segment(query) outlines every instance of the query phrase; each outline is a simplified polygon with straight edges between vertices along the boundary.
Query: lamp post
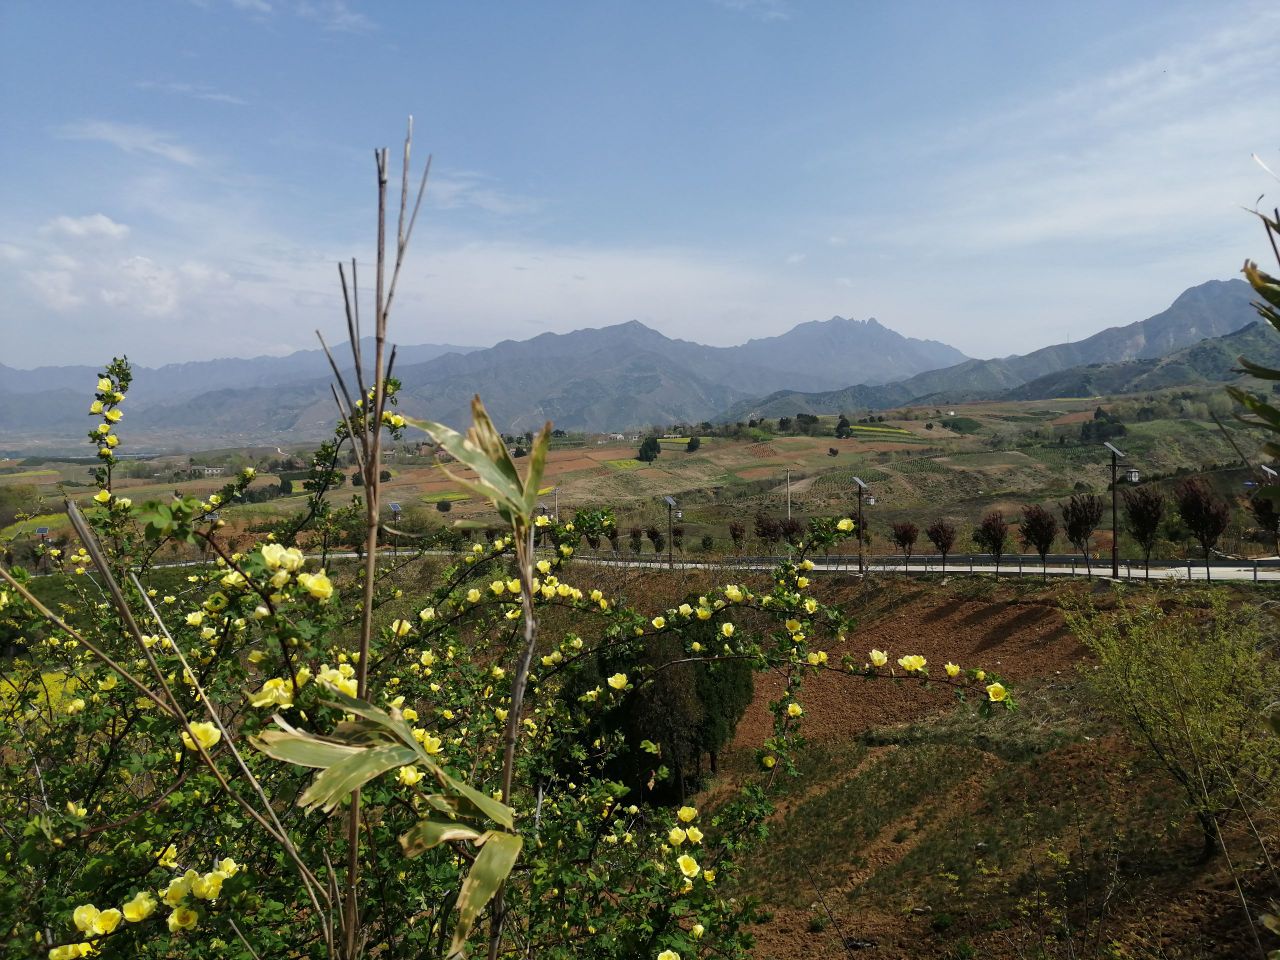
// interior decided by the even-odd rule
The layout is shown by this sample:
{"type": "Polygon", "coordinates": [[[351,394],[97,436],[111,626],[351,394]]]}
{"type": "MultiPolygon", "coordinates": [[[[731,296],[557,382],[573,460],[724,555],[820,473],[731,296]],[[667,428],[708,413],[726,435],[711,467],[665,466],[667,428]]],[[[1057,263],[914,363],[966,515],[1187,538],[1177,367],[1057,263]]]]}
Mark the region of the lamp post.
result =
{"type": "Polygon", "coordinates": [[[668,508],[668,533],[667,537],[668,555],[668,563],[669,569],[673,569],[673,556],[672,523],[673,513],[676,503],[673,498],[665,495],[664,499],[668,508]]]}
{"type": "Polygon", "coordinates": [[[787,513],[787,519],[791,520],[791,483],[790,479],[791,475],[791,470],[786,470],[786,491],[787,513]]]}
{"type": "Polygon", "coordinates": [[[852,478],[857,486],[858,505],[857,520],[858,556],[859,571],[860,575],[865,572],[864,555],[864,537],[863,506],[864,496],[868,488],[866,484],[856,476],[852,478]]]}
{"type": "Polygon", "coordinates": [[[1126,455],[1109,442],[1104,442],[1104,445],[1111,454],[1110,466],[1111,480],[1112,518],[1112,546],[1111,550],[1112,572],[1112,579],[1118,579],[1118,537],[1117,514],[1117,502],[1118,498],[1117,481],[1118,461],[1126,455]]]}

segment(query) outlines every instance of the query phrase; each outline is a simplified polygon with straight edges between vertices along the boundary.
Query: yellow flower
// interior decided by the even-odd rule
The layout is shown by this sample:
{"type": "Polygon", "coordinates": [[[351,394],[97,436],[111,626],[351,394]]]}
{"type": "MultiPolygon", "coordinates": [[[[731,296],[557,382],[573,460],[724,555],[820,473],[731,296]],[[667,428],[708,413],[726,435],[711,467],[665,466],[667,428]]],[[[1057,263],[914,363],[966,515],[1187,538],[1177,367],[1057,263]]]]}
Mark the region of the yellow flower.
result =
{"type": "Polygon", "coordinates": [[[691,937],[696,940],[702,938],[705,932],[705,928],[703,924],[696,922],[690,930],[691,937]]]}
{"type": "Polygon", "coordinates": [[[722,623],[721,630],[722,636],[727,639],[733,636],[735,629],[734,625],[729,622],[722,623]]]}
{"type": "Polygon", "coordinates": [[[404,766],[399,769],[398,780],[401,785],[408,786],[413,786],[421,780],[426,775],[415,766],[404,766]]]}
{"type": "Polygon", "coordinates": [[[680,808],[677,812],[677,817],[681,822],[688,823],[696,819],[698,812],[696,808],[691,806],[685,805],[680,808]]]}
{"type": "Polygon", "coordinates": [[[799,718],[804,712],[800,704],[792,701],[787,707],[787,713],[790,718],[799,718]]]}
{"type": "Polygon", "coordinates": [[[622,690],[627,686],[628,680],[626,673],[617,673],[608,678],[607,682],[610,687],[616,690],[622,690]]]}
{"type": "Polygon", "coordinates": [[[480,590],[473,588],[468,591],[466,598],[469,603],[477,603],[481,598],[480,590]]]}
{"type": "Polygon", "coordinates": [[[733,602],[740,602],[743,598],[743,594],[740,588],[736,585],[728,585],[725,589],[725,594],[728,599],[733,602]]]}
{"type": "Polygon", "coordinates": [[[119,909],[111,908],[98,913],[94,920],[92,932],[99,935],[107,935],[112,933],[121,923],[123,915],[119,909]]]}
{"type": "Polygon", "coordinates": [[[538,571],[544,576],[550,573],[551,569],[551,564],[547,559],[539,560],[536,566],[538,571]]]}
{"type": "Polygon", "coordinates": [[[91,405],[89,410],[90,414],[95,415],[102,414],[104,407],[102,400],[94,400],[91,405]]]}
{"type": "Polygon", "coordinates": [[[110,379],[106,377],[101,377],[97,383],[97,391],[103,393],[108,393],[113,391],[114,385],[110,379]]]}
{"type": "Polygon", "coordinates": [[[419,617],[422,621],[427,622],[433,620],[435,617],[435,609],[432,607],[427,607],[419,612],[419,617]]]}
{"type": "Polygon", "coordinates": [[[234,876],[239,872],[240,867],[232,858],[228,857],[214,864],[217,872],[222,874],[224,878],[229,878],[234,876]]]}
{"type": "Polygon", "coordinates": [[[765,755],[761,760],[762,766],[766,769],[771,769],[775,766],[777,761],[775,756],[771,755],[765,755]]]}
{"type": "Polygon", "coordinates": [[[110,423],[115,423],[122,419],[123,413],[117,409],[110,409],[103,415],[104,419],[110,423]]]}
{"type": "Polygon", "coordinates": [[[278,706],[292,706],[293,700],[293,688],[289,682],[281,678],[272,678],[265,681],[261,690],[250,698],[251,705],[255,707],[278,706]]]}
{"type": "Polygon", "coordinates": [[[68,800],[66,804],[66,808],[69,814],[74,817],[85,817],[87,813],[86,807],[73,800],[68,800]]]}
{"type": "Polygon", "coordinates": [[[508,710],[504,708],[495,708],[494,713],[496,719],[500,722],[505,722],[509,714],[508,710]]]}
{"type": "Polygon", "coordinates": [[[1000,702],[1005,700],[1007,695],[1007,690],[1000,682],[994,682],[986,687],[986,691],[991,702],[1000,702]]]}
{"type": "Polygon", "coordinates": [[[654,628],[660,630],[664,628],[666,624],[665,618],[662,616],[657,616],[651,621],[654,628]]]}
{"type": "Polygon", "coordinates": [[[126,921],[135,923],[144,920],[152,914],[157,906],[157,902],[150,892],[145,890],[139,892],[130,900],[123,905],[123,916],[126,921]]]}
{"type": "Polygon", "coordinates": [[[907,673],[917,672],[924,669],[927,661],[923,656],[917,655],[906,655],[898,659],[898,665],[902,667],[907,673]]]}
{"type": "Polygon", "coordinates": [[[953,678],[957,676],[960,672],[960,667],[954,663],[948,662],[944,666],[947,676],[953,678]]]}
{"type": "Polygon", "coordinates": [[[167,922],[168,928],[171,933],[194,928],[199,918],[196,911],[187,907],[178,907],[169,916],[167,922]]]}
{"type": "Polygon", "coordinates": [[[837,529],[842,532],[852,532],[854,528],[854,522],[848,518],[842,518],[837,524],[837,529]]]}
{"type": "Polygon", "coordinates": [[[716,876],[716,870],[708,868],[703,873],[704,880],[709,884],[714,883],[716,876]]]}
{"type": "Polygon", "coordinates": [[[677,858],[677,864],[685,878],[693,879],[701,871],[696,859],[686,854],[677,858]]]}
{"type": "Polygon", "coordinates": [[[869,653],[869,658],[872,665],[876,667],[881,667],[886,664],[888,658],[886,653],[877,649],[872,649],[869,653]]]}
{"type": "Polygon", "coordinates": [[[48,951],[48,960],[78,960],[78,958],[89,956],[95,949],[94,945],[88,942],[82,942],[77,944],[69,944],[53,948],[48,951]]]}
{"type": "Polygon", "coordinates": [[[157,861],[159,866],[166,868],[173,868],[177,863],[177,854],[176,847],[170,843],[161,853],[157,861]]]}
{"type": "Polygon", "coordinates": [[[802,624],[797,620],[793,619],[789,619],[785,622],[785,626],[788,632],[794,634],[800,631],[802,624]]]}
{"type": "Polygon", "coordinates": [[[704,835],[700,829],[695,826],[689,826],[685,832],[688,840],[692,843],[701,843],[704,835]]]}
{"type": "Polygon", "coordinates": [[[184,901],[190,891],[192,883],[197,877],[194,870],[188,870],[184,875],[172,878],[162,894],[162,900],[167,906],[176,907],[184,901]]]}
{"type": "Polygon", "coordinates": [[[667,949],[669,950],[664,950],[657,955],[657,960],[681,960],[680,956],[677,952],[667,949]]]}
{"type": "Polygon", "coordinates": [[[410,621],[402,619],[395,619],[391,625],[391,629],[394,635],[398,637],[404,637],[414,628],[410,621]]]}
{"type": "Polygon", "coordinates": [[[111,493],[104,489],[95,494],[93,498],[96,503],[105,504],[109,502],[111,498],[111,493]]]}
{"type": "Polygon", "coordinates": [[[669,833],[668,838],[668,842],[671,846],[676,847],[680,846],[684,841],[686,837],[686,832],[682,829],[678,827],[673,827],[669,833]]]}
{"type": "Polygon", "coordinates": [[[116,674],[112,673],[98,682],[98,687],[100,691],[107,692],[114,689],[118,684],[118,678],[116,674]]]}
{"type": "Polygon", "coordinates": [[[114,448],[119,445],[119,440],[118,436],[111,434],[106,437],[106,443],[109,448],[114,448]]]}
{"type": "Polygon", "coordinates": [[[197,898],[209,900],[216,900],[220,894],[224,877],[220,872],[214,871],[192,881],[191,891],[197,898]]]}
{"type": "Polygon", "coordinates": [[[184,730],[181,735],[184,745],[190,750],[197,750],[196,741],[199,745],[207,750],[217,743],[221,738],[221,732],[213,722],[192,722],[190,726],[190,734],[184,730]],[[192,735],[196,738],[193,742],[192,735]]]}
{"type": "Polygon", "coordinates": [[[313,597],[323,602],[331,598],[333,591],[333,585],[323,570],[313,575],[304,573],[298,576],[298,583],[313,597]]]}
{"type": "Polygon", "coordinates": [[[189,626],[200,626],[204,618],[204,613],[200,611],[196,611],[187,615],[185,623],[189,626]]]}
{"type": "Polygon", "coordinates": [[[980,682],[986,680],[986,674],[984,670],[978,669],[980,670],[975,671],[975,679],[980,682]]]}
{"type": "Polygon", "coordinates": [[[798,589],[804,589],[808,587],[810,581],[807,577],[803,576],[798,576],[796,583],[798,589]]]}
{"type": "Polygon", "coordinates": [[[804,607],[808,613],[812,614],[816,612],[818,606],[817,601],[812,598],[809,598],[804,601],[804,607]]]}
{"type": "Polygon", "coordinates": [[[65,709],[66,715],[73,716],[83,712],[86,706],[85,701],[81,698],[75,698],[66,705],[65,709]]]}
{"type": "Polygon", "coordinates": [[[76,907],[73,913],[73,922],[78,931],[82,932],[91,933],[100,912],[93,904],[85,904],[76,907]]]}

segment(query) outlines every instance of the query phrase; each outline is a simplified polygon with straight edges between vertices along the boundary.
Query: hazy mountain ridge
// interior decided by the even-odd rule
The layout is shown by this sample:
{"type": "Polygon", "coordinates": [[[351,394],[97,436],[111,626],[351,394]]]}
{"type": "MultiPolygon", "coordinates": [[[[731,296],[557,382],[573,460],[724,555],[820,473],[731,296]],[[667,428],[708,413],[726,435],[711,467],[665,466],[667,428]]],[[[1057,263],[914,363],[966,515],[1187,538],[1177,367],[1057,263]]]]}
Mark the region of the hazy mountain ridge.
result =
{"type": "MultiPolygon", "coordinates": [[[[835,386],[852,378],[900,377],[964,355],[947,345],[903,336],[874,321],[835,319],[801,324],[785,334],[732,347],[714,347],[668,337],[636,321],[563,334],[545,333],[524,341],[507,340],[486,349],[431,347],[401,349],[394,373],[402,380],[401,410],[459,426],[468,422],[470,398],[479,390],[496,422],[507,430],[530,430],[549,418],[565,429],[610,430],[709,417],[758,391],[803,385],[835,386]]],[[[318,350],[307,355],[246,361],[221,361],[137,371],[124,430],[154,443],[218,441],[223,444],[314,439],[327,434],[334,416],[327,364],[318,350]]],[[[11,396],[8,407],[33,406],[27,400],[40,396],[34,416],[0,418],[18,436],[62,434],[75,441],[97,370],[71,367],[51,378],[40,371],[0,371],[0,396],[11,396]],[[24,395],[12,389],[42,379],[44,389],[24,395]],[[48,389],[49,382],[73,384],[55,397],[48,389]]]]}
{"type": "Polygon", "coordinates": [[[885,409],[912,403],[954,403],[972,400],[1004,398],[1026,383],[1084,365],[1156,358],[1193,345],[1204,339],[1226,336],[1251,324],[1258,318],[1251,305],[1253,291],[1245,281],[1234,279],[1226,281],[1212,280],[1182,292],[1164,312],[1126,326],[1108,328],[1080,341],[1053,345],[1025,354],[987,360],[972,360],[891,383],[879,385],[861,384],[830,391],[780,391],[735,405],[724,414],[725,419],[742,420],[754,417],[777,417],[802,412],[819,414],[864,409],[885,409]]]}

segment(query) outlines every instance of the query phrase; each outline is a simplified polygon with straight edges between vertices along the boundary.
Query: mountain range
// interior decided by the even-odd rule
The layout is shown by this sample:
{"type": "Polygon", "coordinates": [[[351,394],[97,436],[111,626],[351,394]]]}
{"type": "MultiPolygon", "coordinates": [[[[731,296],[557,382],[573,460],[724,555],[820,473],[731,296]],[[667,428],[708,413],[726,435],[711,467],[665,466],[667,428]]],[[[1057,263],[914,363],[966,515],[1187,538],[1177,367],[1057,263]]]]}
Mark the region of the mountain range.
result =
{"type": "MultiPolygon", "coordinates": [[[[732,420],[811,413],[819,414],[864,409],[885,409],[910,404],[941,404],[980,400],[1031,398],[1014,392],[1025,384],[1090,365],[1156,360],[1208,339],[1222,337],[1243,329],[1258,319],[1252,303],[1252,288],[1240,279],[1212,280],[1184,291],[1163,311],[1144,320],[1103,330],[1079,341],[1053,345],[1026,354],[986,360],[971,360],[887,384],[858,384],[831,391],[780,391],[733,406],[726,414],[732,420]]],[[[1048,383],[1030,392],[1042,394],[1048,383]]],[[[1079,392],[1053,395],[1082,396],[1079,392]]]]}
{"type": "MultiPolygon", "coordinates": [[[[785,334],[732,347],[715,347],[670,338],[636,321],[564,334],[545,333],[525,341],[505,341],[486,349],[426,345],[400,349],[395,374],[402,380],[401,410],[460,426],[468,421],[471,395],[481,391],[492,416],[505,430],[524,431],[551,419],[568,430],[603,430],[710,417],[761,391],[798,387],[833,388],[857,378],[878,384],[965,360],[965,354],[940,342],[904,337],[873,320],[832,319],[800,324],[785,334]]],[[[229,445],[307,440],[327,435],[334,417],[327,364],[319,350],[287,357],[185,364],[136,370],[128,408],[128,431],[151,444],[191,443],[229,445]]],[[[62,435],[74,442],[97,370],[85,367],[18,371],[0,367],[0,430],[13,439],[62,435]]]]}
{"type": "MultiPolygon", "coordinates": [[[[468,421],[471,395],[480,391],[495,422],[505,431],[532,430],[548,419],[567,430],[612,431],[654,424],[889,408],[911,403],[950,403],[979,399],[1090,395],[1228,378],[1236,355],[1257,353],[1271,333],[1264,329],[1244,330],[1256,321],[1248,284],[1234,280],[1207,282],[1181,293],[1166,310],[1140,321],[1025,354],[986,360],[970,359],[946,344],[906,337],[875,321],[840,318],[799,324],[786,333],[730,347],[714,347],[668,337],[638,322],[503,342],[486,349],[431,344],[400,348],[395,373],[402,380],[400,411],[460,426],[468,421]]],[[[327,362],[320,351],[304,351],[284,357],[207,361],[136,370],[121,432],[139,449],[186,449],[311,441],[329,434],[335,417],[327,362]]],[[[0,447],[76,450],[97,369],[86,367],[49,367],[28,371],[0,368],[0,447]]]]}

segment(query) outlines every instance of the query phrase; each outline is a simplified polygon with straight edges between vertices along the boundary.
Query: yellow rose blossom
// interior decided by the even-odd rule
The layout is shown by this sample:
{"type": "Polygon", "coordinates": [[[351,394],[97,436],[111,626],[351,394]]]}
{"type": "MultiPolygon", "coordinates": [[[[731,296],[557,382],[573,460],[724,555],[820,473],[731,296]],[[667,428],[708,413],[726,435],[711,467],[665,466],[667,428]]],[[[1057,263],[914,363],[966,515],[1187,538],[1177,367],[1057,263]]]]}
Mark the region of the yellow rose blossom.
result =
{"type": "Polygon", "coordinates": [[[800,704],[792,702],[787,705],[787,713],[790,718],[799,718],[804,712],[800,704]]]}
{"type": "Polygon", "coordinates": [[[727,639],[733,636],[735,629],[734,625],[729,622],[722,623],[721,630],[722,636],[727,639]]]}
{"type": "Polygon", "coordinates": [[[196,721],[190,724],[190,734],[184,730],[181,735],[182,740],[187,749],[195,751],[197,748],[196,744],[197,740],[199,745],[207,750],[217,743],[221,738],[221,732],[213,722],[196,721]],[[195,737],[194,742],[191,735],[195,737]]]}
{"type": "Polygon", "coordinates": [[[77,944],[69,944],[53,948],[48,951],[48,960],[78,960],[78,958],[89,956],[95,949],[94,945],[88,942],[82,942],[77,944]]]}
{"type": "Polygon", "coordinates": [[[675,951],[669,949],[661,951],[657,956],[657,960],[681,960],[680,955],[675,951]]]}
{"type": "Polygon", "coordinates": [[[765,769],[772,769],[776,764],[776,758],[772,755],[767,755],[762,758],[761,763],[765,769]]]}
{"type": "Polygon", "coordinates": [[[408,786],[412,786],[416,784],[426,775],[415,766],[404,766],[399,769],[398,777],[398,781],[401,785],[408,786]]]}
{"type": "Polygon", "coordinates": [[[391,629],[394,635],[398,637],[404,637],[414,628],[410,621],[402,619],[395,619],[391,625],[391,629]]]}
{"type": "Polygon", "coordinates": [[[696,808],[686,804],[677,810],[677,817],[681,822],[686,823],[691,822],[698,817],[698,812],[696,808]]]}
{"type": "Polygon", "coordinates": [[[699,923],[695,923],[690,930],[691,937],[696,940],[702,938],[705,933],[705,928],[703,924],[699,923]]]}
{"type": "Polygon", "coordinates": [[[71,717],[80,713],[85,709],[86,703],[82,698],[75,698],[68,703],[65,708],[65,713],[71,717]]]}
{"type": "Polygon", "coordinates": [[[173,868],[177,863],[177,851],[174,845],[170,843],[161,853],[157,861],[158,865],[165,868],[173,868]]]}
{"type": "Polygon", "coordinates": [[[785,623],[785,627],[788,632],[794,634],[800,631],[802,625],[798,620],[792,619],[788,619],[785,623]]]}
{"type": "Polygon", "coordinates": [[[220,895],[224,876],[216,870],[193,880],[191,886],[191,893],[198,898],[208,900],[216,900],[220,895]]]}
{"type": "Polygon", "coordinates": [[[90,414],[95,415],[102,414],[104,407],[102,400],[93,400],[89,409],[90,414]]]}
{"type": "Polygon", "coordinates": [[[897,664],[909,673],[916,672],[923,670],[927,662],[923,656],[917,655],[906,655],[898,659],[897,664]]]}
{"type": "Polygon", "coordinates": [[[423,622],[427,622],[433,620],[436,614],[434,607],[428,607],[423,609],[419,613],[419,617],[423,622]]]}
{"type": "Polygon", "coordinates": [[[683,875],[687,878],[691,879],[697,876],[700,871],[700,867],[695,859],[687,854],[685,854],[677,858],[677,864],[683,875]]]}
{"type": "Polygon", "coordinates": [[[807,612],[811,614],[815,613],[818,606],[817,601],[812,598],[809,598],[804,601],[804,607],[807,612]]]}
{"type": "Polygon", "coordinates": [[[104,692],[108,692],[116,688],[118,684],[118,676],[113,673],[98,682],[98,689],[104,692]]]}
{"type": "Polygon", "coordinates": [[[105,489],[100,491],[94,495],[93,500],[101,504],[105,504],[109,502],[111,498],[111,493],[105,489]]]}
{"type": "Polygon", "coordinates": [[[628,678],[625,673],[617,673],[608,678],[607,682],[610,687],[615,690],[622,690],[627,686],[628,678]]]}
{"type": "Polygon", "coordinates": [[[313,597],[323,602],[329,600],[333,593],[333,585],[323,570],[315,574],[300,574],[297,579],[299,584],[313,597]]]}
{"type": "Polygon", "coordinates": [[[974,675],[976,680],[980,682],[986,680],[986,674],[984,670],[978,669],[980,670],[976,670],[974,675]]]}
{"type": "Polygon", "coordinates": [[[114,385],[111,379],[102,376],[97,383],[97,391],[101,393],[111,393],[114,389],[114,385]]]}
{"type": "Polygon", "coordinates": [[[685,832],[688,840],[692,843],[701,843],[704,835],[698,827],[694,826],[689,826],[685,832]]]}
{"type": "Polygon", "coordinates": [[[886,653],[877,649],[872,649],[869,653],[869,658],[872,665],[876,667],[883,667],[887,662],[888,658],[886,653]]]}
{"type": "Polygon", "coordinates": [[[808,587],[810,581],[807,577],[803,576],[798,576],[796,583],[798,589],[804,589],[808,587]]]}
{"type": "Polygon", "coordinates": [[[130,900],[125,902],[122,912],[125,920],[132,923],[141,922],[151,915],[157,907],[157,901],[150,892],[145,890],[139,892],[130,900]]]}
{"type": "Polygon", "coordinates": [[[682,829],[678,827],[673,827],[668,834],[668,843],[673,847],[679,847],[685,840],[686,836],[686,832],[682,829]]]}
{"type": "Polygon", "coordinates": [[[480,601],[481,595],[479,589],[473,588],[468,591],[466,597],[467,601],[474,604],[480,601]]]}
{"type": "Polygon", "coordinates": [[[232,858],[228,857],[215,863],[216,872],[221,873],[226,879],[234,876],[239,872],[240,868],[238,864],[232,858]]]}
{"type": "Polygon", "coordinates": [[[196,911],[187,907],[178,907],[168,916],[167,925],[171,933],[194,928],[199,918],[196,911]]]}
{"type": "Polygon", "coordinates": [[[957,676],[960,672],[960,667],[954,663],[948,662],[943,666],[948,677],[953,678],[957,676]]]}
{"type": "Polygon", "coordinates": [[[101,911],[91,904],[85,904],[76,907],[73,912],[73,923],[78,931],[92,934],[94,925],[101,911]]]}
{"type": "Polygon", "coordinates": [[[665,618],[662,616],[657,616],[651,621],[653,628],[660,630],[664,628],[666,624],[665,618]]]}
{"type": "Polygon", "coordinates": [[[106,411],[103,415],[105,420],[113,424],[121,420],[123,415],[122,412],[117,409],[113,409],[106,411]]]}
{"type": "Polygon", "coordinates": [[[1000,682],[994,682],[986,687],[986,691],[991,702],[1001,702],[1005,700],[1007,695],[1007,690],[1000,682]]]}

